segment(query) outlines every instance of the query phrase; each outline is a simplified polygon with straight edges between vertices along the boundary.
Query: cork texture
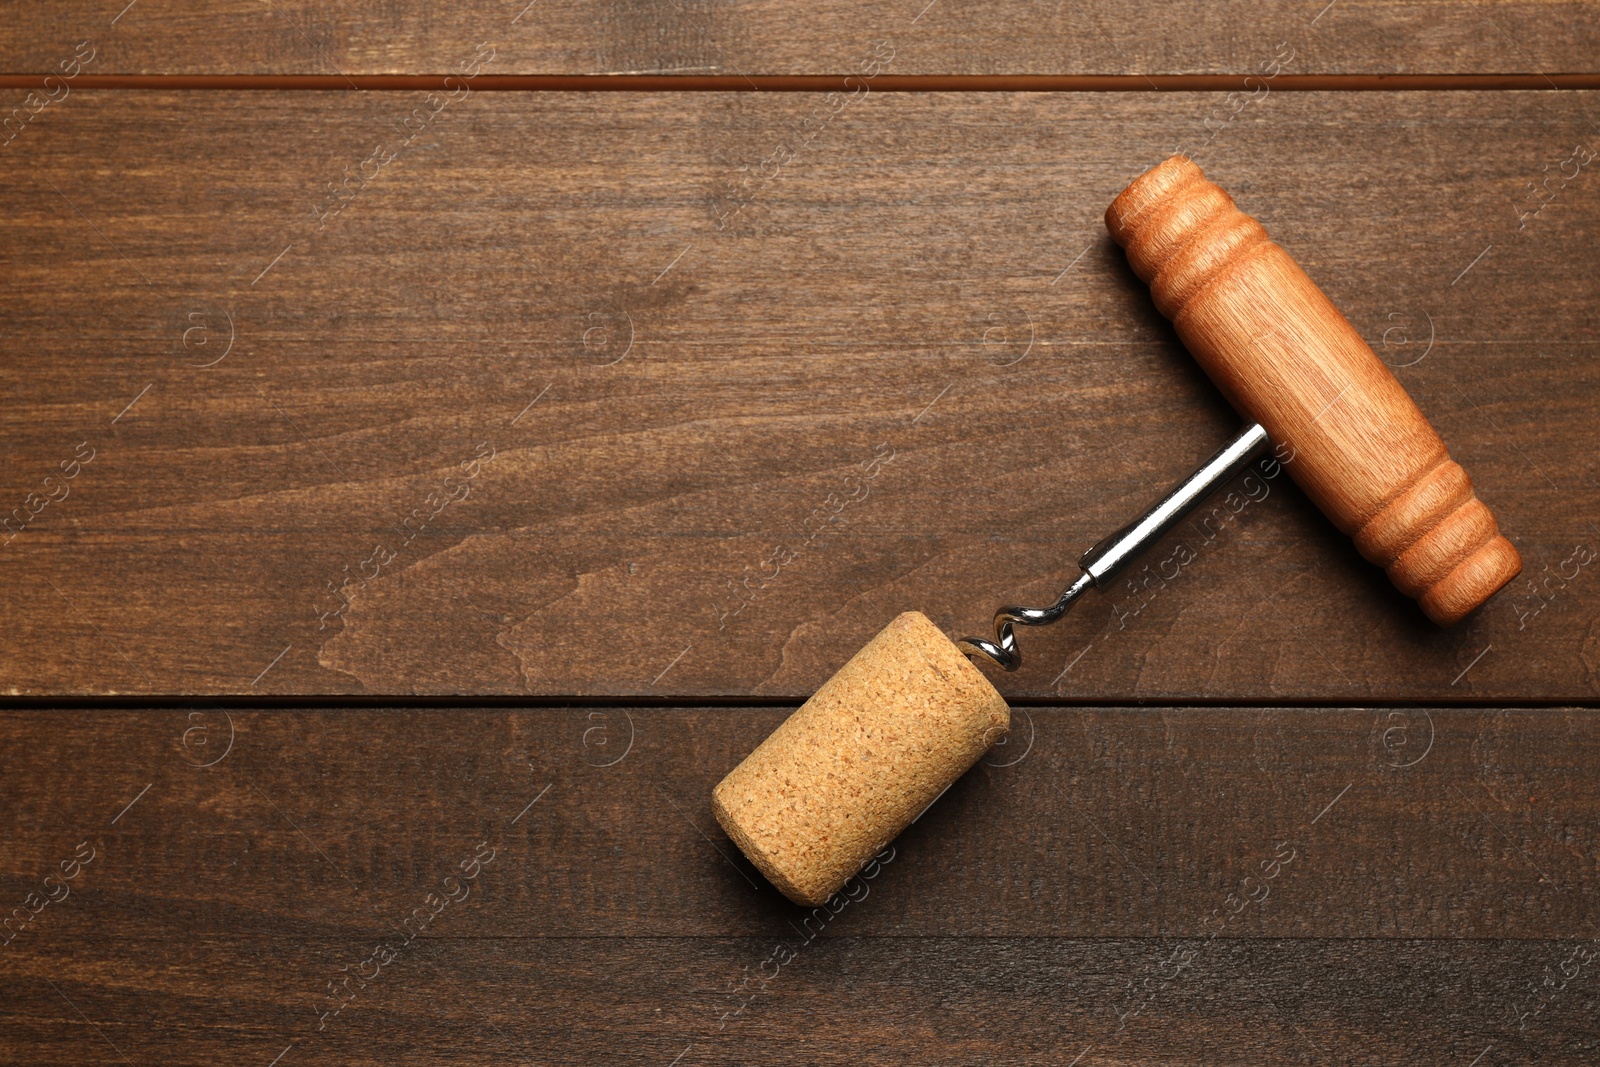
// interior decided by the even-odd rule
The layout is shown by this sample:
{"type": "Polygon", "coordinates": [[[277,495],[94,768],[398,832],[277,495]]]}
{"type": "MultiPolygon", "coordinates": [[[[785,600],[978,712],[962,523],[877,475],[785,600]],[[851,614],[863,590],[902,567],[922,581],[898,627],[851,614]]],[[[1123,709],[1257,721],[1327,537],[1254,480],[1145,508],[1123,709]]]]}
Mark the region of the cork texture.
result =
{"type": "Polygon", "coordinates": [[[922,613],[905,612],[891,622],[713,789],[713,809],[719,823],[755,866],[792,902],[813,906],[824,902],[869,859],[909,825],[1009,729],[1009,706],[986,678],[922,613]]]}

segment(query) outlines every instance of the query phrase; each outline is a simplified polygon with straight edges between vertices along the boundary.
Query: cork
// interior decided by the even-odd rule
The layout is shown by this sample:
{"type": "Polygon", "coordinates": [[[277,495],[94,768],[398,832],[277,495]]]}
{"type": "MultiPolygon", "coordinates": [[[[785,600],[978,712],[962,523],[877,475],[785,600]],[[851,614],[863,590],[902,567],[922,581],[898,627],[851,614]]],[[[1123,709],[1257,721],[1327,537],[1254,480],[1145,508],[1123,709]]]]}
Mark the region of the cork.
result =
{"type": "Polygon", "coordinates": [[[810,907],[824,903],[861,867],[908,826],[1009,729],[1009,706],[986,678],[922,613],[907,612],[894,619],[713,789],[712,801],[716,820],[751,861],[788,899],[810,907]]]}

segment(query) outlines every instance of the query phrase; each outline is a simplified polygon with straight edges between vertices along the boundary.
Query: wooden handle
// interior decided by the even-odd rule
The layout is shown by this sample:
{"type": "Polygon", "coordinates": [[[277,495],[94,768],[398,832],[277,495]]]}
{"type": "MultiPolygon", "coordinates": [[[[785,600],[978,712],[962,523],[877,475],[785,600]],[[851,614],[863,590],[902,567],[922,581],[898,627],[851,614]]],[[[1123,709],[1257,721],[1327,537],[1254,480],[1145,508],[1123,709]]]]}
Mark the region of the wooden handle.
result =
{"type": "Polygon", "coordinates": [[[1396,587],[1416,599],[1434,622],[1449,626],[1480,605],[1521,571],[1521,558],[1473,490],[1466,472],[1450,458],[1440,438],[1386,366],[1295,261],[1190,160],[1176,155],[1133,181],[1106,210],[1106,225],[1192,354],[1241,414],[1264,425],[1295,481],[1369,561],[1385,568],[1396,587]]]}

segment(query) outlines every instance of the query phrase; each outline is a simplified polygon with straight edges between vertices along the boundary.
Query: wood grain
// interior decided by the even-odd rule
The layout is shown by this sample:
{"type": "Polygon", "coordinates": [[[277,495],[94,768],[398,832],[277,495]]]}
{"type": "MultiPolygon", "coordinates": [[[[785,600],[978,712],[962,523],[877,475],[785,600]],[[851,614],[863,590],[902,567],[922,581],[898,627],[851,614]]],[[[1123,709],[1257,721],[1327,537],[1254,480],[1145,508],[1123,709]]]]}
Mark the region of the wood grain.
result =
{"type": "Polygon", "coordinates": [[[1130,183],[1106,211],[1108,229],[1189,351],[1245,420],[1260,423],[1274,442],[1266,471],[1282,467],[1337,528],[1353,538],[1363,557],[1382,567],[1400,592],[1417,599],[1425,615],[1442,626],[1454,625],[1518,576],[1523,562],[1435,431],[1392,373],[1299,265],[1186,156],[1172,156],[1130,183]]]}
{"type": "Polygon", "coordinates": [[[72,0],[12,18],[0,40],[0,73],[43,72],[87,38],[102,48],[96,73],[183,74],[448,73],[482,41],[494,45],[496,72],[528,74],[659,73],[732,75],[854,73],[879,40],[893,42],[896,74],[1140,74],[1257,73],[1277,55],[1292,54],[1295,73],[1594,72],[1600,50],[1600,20],[1593,0],[1480,4],[1465,0],[1305,0],[1264,6],[1240,0],[1040,5],[1010,0],[1001,3],[913,0],[889,5],[843,0],[803,7],[771,0],[734,5],[695,0],[630,0],[601,4],[564,0],[469,2],[443,6],[375,0],[329,5],[300,0],[91,4],[72,0]]]}
{"type": "Polygon", "coordinates": [[[1298,75],[1594,73],[1600,29],[1595,0],[1067,5],[664,3],[68,2],[6,20],[0,75],[56,75],[0,97],[0,704],[0,816],[0,1065],[14,1063],[1051,1063],[1592,1063],[1600,998],[1600,730],[1591,705],[1600,679],[1600,489],[1592,430],[1598,390],[1596,93],[1283,93],[1298,75]],[[1021,634],[1025,670],[996,680],[1015,705],[1013,735],[952,787],[831,909],[788,905],[716,827],[710,789],[891,616],[918,608],[953,635],[983,631],[998,604],[1049,602],[1081,553],[1210,452],[1238,425],[1102,229],[1100,213],[1130,178],[1175,150],[1189,151],[1322,287],[1432,420],[1527,563],[1522,579],[1451,633],[1438,633],[1287,480],[1252,473],[1151,555],[1150,567],[1048,631],[1021,634]],[[471,74],[853,75],[843,95],[423,92],[98,92],[68,76],[471,74]],[[888,95],[886,76],[1254,74],[1234,93],[888,95]],[[303,694],[498,697],[496,708],[271,710],[272,700],[303,694]],[[71,697],[172,693],[267,698],[84,713],[71,697]]]}
{"type": "Polygon", "coordinates": [[[1587,167],[1534,216],[1525,188],[1587,139],[1591,94],[1271,94],[1218,128],[1209,95],[864,95],[855,100],[759,95],[476,94],[441,105],[410,94],[76,94],[48,108],[1,152],[7,211],[0,219],[3,499],[31,520],[0,551],[1,691],[24,693],[718,694],[803,699],[897,612],[918,608],[951,634],[980,633],[1001,603],[1049,603],[1092,541],[1122,524],[1232,433],[1237,419],[1178,344],[1099,220],[1126,181],[1184,142],[1345,312],[1434,423],[1527,561],[1526,578],[1461,626],[1441,635],[1285,480],[1243,483],[1151,557],[1151,569],[1050,629],[1023,633],[1024,671],[998,683],[1012,700],[1564,700],[1593,695],[1600,656],[1596,455],[1595,178],[1587,167]],[[878,462],[863,499],[845,481],[878,462]]]}
{"type": "Polygon", "coordinates": [[[1600,734],[1592,710],[1029,708],[1009,743],[957,783],[827,921],[782,900],[719,834],[708,807],[711,785],[787,713],[787,708],[594,708],[227,712],[197,704],[150,712],[0,714],[7,765],[0,801],[12,830],[0,859],[0,892],[18,906],[82,843],[94,857],[1,949],[0,1063],[180,1063],[280,1061],[649,1063],[810,1062],[1045,1062],[1120,1063],[1472,1062],[1590,1062],[1598,1045],[1591,1019],[1600,984],[1590,912],[1600,856],[1600,734]],[[359,969],[371,981],[326,1019],[328,982],[359,969]],[[447,887],[483,845],[494,853],[471,877],[447,887]],[[382,970],[361,966],[380,942],[396,950],[382,970]],[[421,907],[431,920],[407,941],[403,920],[421,907]],[[456,894],[433,916],[428,894],[456,894]]]}

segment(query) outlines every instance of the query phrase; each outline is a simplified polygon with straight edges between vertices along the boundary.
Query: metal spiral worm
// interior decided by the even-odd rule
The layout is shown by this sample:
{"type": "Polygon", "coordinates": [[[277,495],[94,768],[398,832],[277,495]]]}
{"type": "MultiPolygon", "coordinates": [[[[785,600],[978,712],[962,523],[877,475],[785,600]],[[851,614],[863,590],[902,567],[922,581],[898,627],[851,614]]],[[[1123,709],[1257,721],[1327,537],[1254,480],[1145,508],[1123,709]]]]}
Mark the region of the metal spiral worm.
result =
{"type": "Polygon", "coordinates": [[[1010,673],[1022,666],[1014,630],[1016,625],[1041,626],[1057,622],[1089,586],[1103,586],[1144,550],[1168,532],[1215,489],[1229,481],[1264,451],[1269,441],[1266,431],[1258,424],[1248,424],[1197,471],[1172,489],[1142,516],[1095,545],[1079,562],[1084,572],[1047,608],[1004,607],[994,615],[995,642],[970,636],[955,643],[971,659],[981,655],[1010,673]]]}
{"type": "Polygon", "coordinates": [[[1021,667],[1021,655],[1017,647],[1014,630],[1015,625],[1036,626],[1048,625],[1060,619],[1079,595],[1093,584],[1093,576],[1086,570],[1078,579],[1061,594],[1053,605],[1047,608],[1003,607],[994,616],[994,629],[996,637],[994,642],[974,637],[965,638],[957,642],[957,646],[970,657],[980,653],[1009,673],[1021,667]]]}

